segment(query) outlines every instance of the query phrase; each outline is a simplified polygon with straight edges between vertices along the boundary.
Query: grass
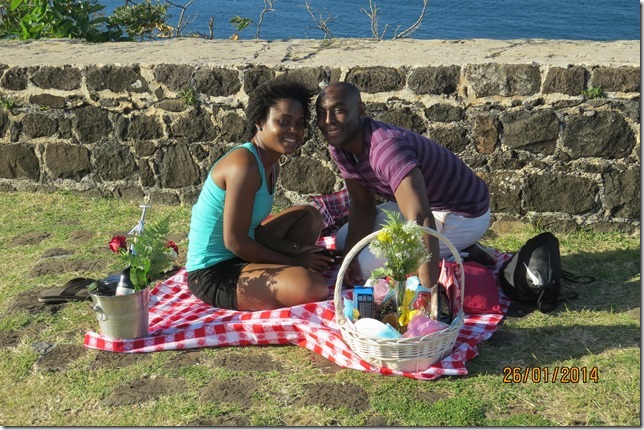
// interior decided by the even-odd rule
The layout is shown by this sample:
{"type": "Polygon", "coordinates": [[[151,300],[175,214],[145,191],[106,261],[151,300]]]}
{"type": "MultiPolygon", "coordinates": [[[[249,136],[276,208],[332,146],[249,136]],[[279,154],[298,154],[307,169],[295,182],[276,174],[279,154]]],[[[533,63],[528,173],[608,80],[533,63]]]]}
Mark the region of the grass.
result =
{"type": "MultiPolygon", "coordinates": [[[[0,347],[0,424],[8,426],[79,426],[190,425],[202,418],[244,416],[252,426],[297,425],[337,425],[456,426],[640,426],[640,236],[583,232],[559,236],[564,268],[574,273],[594,276],[596,281],[589,284],[564,284],[565,290],[578,292],[578,298],[563,304],[553,313],[532,312],[522,317],[507,317],[499,331],[489,340],[478,345],[479,355],[467,363],[468,377],[445,377],[430,382],[398,377],[387,377],[345,369],[328,373],[312,360],[313,352],[294,346],[203,349],[201,365],[171,366],[181,352],[148,353],[129,366],[98,367],[95,360],[97,351],[89,350],[68,371],[44,372],[33,366],[39,357],[34,346],[43,342],[82,345],[84,330],[98,330],[96,319],[87,303],[70,303],[54,314],[40,313],[32,315],[11,305],[18,296],[34,288],[61,285],[75,276],[99,277],[120,268],[118,259],[106,247],[113,234],[127,232],[140,218],[138,204],[124,201],[81,197],[65,192],[46,194],[0,192],[0,237],[4,257],[0,262],[0,338],[19,332],[22,336],[16,344],[0,347]],[[180,389],[134,405],[104,406],[102,401],[124,384],[140,380],[163,381],[167,379],[180,380],[180,389]],[[555,369],[597,369],[598,382],[504,382],[504,376],[514,369],[538,368],[542,375],[555,369]],[[212,401],[202,391],[212,382],[232,383],[239,378],[248,378],[262,388],[251,394],[248,405],[212,401]],[[321,384],[344,387],[353,386],[368,397],[367,407],[357,410],[332,404],[333,395],[312,403],[321,384]],[[261,354],[281,366],[279,370],[250,372],[213,364],[233,355],[261,354]],[[37,272],[44,252],[55,248],[72,250],[73,256],[60,260],[84,263],[51,273],[37,272]],[[91,237],[80,246],[69,239],[79,231],[91,232],[91,237]],[[19,244],[17,239],[48,234],[43,240],[19,244]]],[[[191,207],[154,205],[147,218],[152,220],[171,215],[170,229],[184,259],[191,207]]],[[[490,233],[483,243],[511,253],[539,231],[529,226],[520,226],[501,234],[490,233]]]]}

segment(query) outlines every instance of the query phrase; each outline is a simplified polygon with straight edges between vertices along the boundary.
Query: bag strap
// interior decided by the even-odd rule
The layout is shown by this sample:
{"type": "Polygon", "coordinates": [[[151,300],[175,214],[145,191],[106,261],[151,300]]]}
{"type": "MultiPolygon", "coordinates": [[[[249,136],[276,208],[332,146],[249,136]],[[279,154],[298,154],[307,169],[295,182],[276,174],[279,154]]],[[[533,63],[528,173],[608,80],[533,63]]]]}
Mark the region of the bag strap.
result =
{"type": "Polygon", "coordinates": [[[568,271],[561,269],[560,272],[561,276],[562,277],[560,278],[573,283],[590,283],[595,281],[596,280],[593,276],[583,275],[579,276],[572,273],[568,271]]]}

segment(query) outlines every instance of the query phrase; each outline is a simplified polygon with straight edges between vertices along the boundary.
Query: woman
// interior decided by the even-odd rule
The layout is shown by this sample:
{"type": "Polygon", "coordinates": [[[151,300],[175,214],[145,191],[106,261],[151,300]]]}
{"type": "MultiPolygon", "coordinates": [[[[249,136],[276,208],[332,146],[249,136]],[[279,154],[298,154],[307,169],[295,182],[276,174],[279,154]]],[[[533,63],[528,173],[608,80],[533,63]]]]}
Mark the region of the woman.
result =
{"type": "Polygon", "coordinates": [[[293,207],[267,219],[273,207],[273,192],[279,172],[279,158],[292,153],[302,144],[309,115],[310,94],[304,86],[284,78],[277,78],[256,88],[250,96],[246,112],[247,122],[252,135],[250,141],[236,147],[219,159],[212,168],[192,212],[187,260],[188,281],[191,292],[203,301],[217,307],[249,311],[279,308],[328,299],[329,290],[321,273],[334,261],[322,252],[325,248],[315,245],[322,228],[322,217],[314,207],[306,205],[293,207]]]}

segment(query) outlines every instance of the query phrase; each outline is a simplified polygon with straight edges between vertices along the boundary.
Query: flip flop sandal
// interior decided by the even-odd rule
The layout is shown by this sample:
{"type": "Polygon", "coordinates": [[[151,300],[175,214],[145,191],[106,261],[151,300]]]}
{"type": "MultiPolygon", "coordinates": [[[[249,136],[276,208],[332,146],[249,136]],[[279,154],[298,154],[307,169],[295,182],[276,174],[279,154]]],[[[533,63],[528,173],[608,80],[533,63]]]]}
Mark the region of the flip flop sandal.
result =
{"type": "Polygon", "coordinates": [[[48,303],[53,304],[74,301],[82,301],[90,299],[89,293],[87,287],[96,280],[93,279],[80,277],[72,279],[66,283],[63,287],[46,290],[38,294],[38,301],[42,303],[48,303]]]}

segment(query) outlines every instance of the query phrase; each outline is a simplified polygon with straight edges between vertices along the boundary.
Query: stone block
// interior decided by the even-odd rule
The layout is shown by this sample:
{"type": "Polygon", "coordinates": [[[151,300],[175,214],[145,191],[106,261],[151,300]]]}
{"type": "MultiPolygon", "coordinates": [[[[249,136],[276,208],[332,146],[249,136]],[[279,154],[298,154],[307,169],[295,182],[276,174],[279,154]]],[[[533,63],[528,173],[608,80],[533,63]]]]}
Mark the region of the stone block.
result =
{"type": "Polygon", "coordinates": [[[160,178],[162,187],[167,188],[179,188],[194,185],[199,185],[201,181],[199,168],[192,158],[188,145],[181,144],[168,146],[162,159],[160,169],[160,178]]]}
{"type": "Polygon", "coordinates": [[[0,147],[0,178],[13,179],[29,179],[34,181],[38,181],[40,176],[40,164],[33,147],[29,145],[17,144],[2,144],[0,147]]]}
{"type": "Polygon", "coordinates": [[[479,98],[483,97],[502,96],[508,97],[513,96],[529,96],[539,92],[541,84],[540,71],[539,67],[535,65],[519,64],[507,64],[490,63],[486,64],[471,64],[465,65],[463,70],[467,85],[475,94],[469,94],[469,89],[467,95],[479,98]]]}
{"type": "Polygon", "coordinates": [[[140,160],[138,165],[139,167],[139,175],[142,187],[154,187],[156,184],[156,179],[155,175],[154,170],[150,164],[147,160],[140,160]]]}
{"type": "Polygon", "coordinates": [[[467,129],[461,126],[452,126],[454,127],[442,128],[431,128],[425,133],[428,137],[447,148],[451,151],[457,154],[464,151],[470,143],[470,141],[467,135],[467,129]]]}
{"type": "Polygon", "coordinates": [[[446,94],[448,95],[456,93],[460,78],[461,67],[455,65],[451,66],[424,67],[413,70],[409,78],[408,83],[409,88],[416,94],[428,94],[437,95],[446,94]]]}
{"type": "Polygon", "coordinates": [[[149,141],[143,141],[139,140],[139,141],[134,142],[134,148],[135,152],[138,156],[143,157],[151,156],[156,152],[156,147],[154,143],[149,141]]]}
{"type": "Polygon", "coordinates": [[[368,93],[373,93],[393,91],[398,91],[403,89],[405,85],[405,76],[398,69],[390,67],[357,67],[349,71],[346,77],[346,81],[355,85],[362,91],[368,93]]]}
{"type": "Polygon", "coordinates": [[[195,69],[194,67],[186,64],[160,64],[155,67],[153,73],[156,80],[164,85],[169,89],[176,92],[192,87],[192,80],[195,69]]]}
{"type": "Polygon", "coordinates": [[[543,215],[539,216],[532,220],[532,224],[543,230],[552,232],[558,234],[569,234],[574,232],[578,230],[579,226],[575,220],[563,218],[557,216],[543,215]]]}
{"type": "Polygon", "coordinates": [[[79,145],[53,143],[46,146],[44,156],[45,160],[45,164],[55,179],[70,179],[79,181],[85,176],[91,173],[90,153],[88,149],[79,145]]]}
{"type": "Polygon", "coordinates": [[[527,111],[515,111],[504,113],[500,116],[503,132],[501,140],[502,144],[510,148],[526,150],[531,152],[543,154],[553,154],[559,134],[559,120],[554,111],[549,109],[527,111]]]}
{"type": "Polygon", "coordinates": [[[589,178],[560,174],[531,174],[525,179],[523,190],[523,208],[528,211],[543,212],[558,212],[575,215],[590,212],[598,207],[596,200],[599,189],[597,184],[589,178]]]}
{"type": "Polygon", "coordinates": [[[221,121],[222,123],[220,136],[222,141],[232,143],[239,143],[248,140],[248,133],[246,129],[246,120],[234,112],[228,112],[223,115],[221,121]]]}
{"type": "Polygon", "coordinates": [[[246,69],[243,73],[243,88],[245,93],[249,94],[259,85],[274,78],[275,74],[273,69],[262,65],[258,65],[246,69]]]}
{"type": "Polygon", "coordinates": [[[10,123],[10,121],[8,115],[6,111],[2,109],[0,109],[0,138],[1,140],[4,136],[7,130],[10,123]]]}
{"type": "Polygon", "coordinates": [[[189,106],[181,100],[175,99],[170,99],[168,100],[162,100],[156,103],[155,106],[161,109],[171,112],[181,112],[187,110],[189,106]]]}
{"type": "Polygon", "coordinates": [[[522,181],[521,177],[514,172],[494,172],[482,175],[482,179],[487,183],[490,190],[490,204],[492,213],[505,213],[518,214],[522,215],[523,211],[521,207],[521,199],[522,181]]]}
{"type": "Polygon", "coordinates": [[[116,93],[128,92],[137,93],[142,93],[150,91],[147,81],[142,77],[138,66],[119,66],[107,65],[105,66],[95,66],[89,67],[86,71],[86,76],[87,86],[90,91],[98,91],[109,90],[116,93]]]}
{"type": "Polygon", "coordinates": [[[592,71],[589,87],[601,87],[604,91],[615,92],[640,92],[640,81],[641,79],[639,67],[623,67],[619,68],[607,67],[598,67],[592,71]]]}
{"type": "Polygon", "coordinates": [[[585,157],[599,157],[611,159],[625,157],[631,154],[636,144],[635,134],[621,114],[613,111],[588,111],[582,114],[574,115],[566,119],[566,125],[562,134],[563,151],[574,159],[585,157]]]}
{"type": "Polygon", "coordinates": [[[150,194],[150,201],[154,206],[154,204],[163,205],[176,205],[180,204],[180,199],[176,194],[168,192],[158,191],[151,191],[150,194]]]}
{"type": "Polygon", "coordinates": [[[50,108],[59,109],[63,109],[66,104],[66,98],[49,94],[38,94],[36,95],[31,95],[29,98],[29,103],[32,104],[50,108]]]}
{"type": "Polygon", "coordinates": [[[6,89],[14,91],[18,91],[25,90],[28,84],[28,76],[26,68],[18,67],[13,67],[5,70],[0,79],[0,86],[6,89]]]}
{"type": "Polygon", "coordinates": [[[326,78],[326,73],[323,67],[303,67],[286,70],[286,75],[292,78],[306,87],[312,94],[317,95],[321,90],[326,78]]]}
{"type": "Polygon", "coordinates": [[[142,203],[146,197],[144,192],[138,187],[130,186],[119,186],[114,189],[113,193],[112,193],[114,197],[123,199],[123,200],[136,203],[142,203]]]}
{"type": "Polygon", "coordinates": [[[392,108],[385,111],[374,116],[374,119],[411,130],[419,134],[423,134],[428,129],[423,119],[414,111],[408,107],[403,107],[401,108],[392,108]]]}
{"type": "Polygon", "coordinates": [[[45,114],[39,113],[25,115],[22,120],[23,130],[23,134],[28,138],[51,137],[57,133],[57,124],[56,120],[45,114]]]}
{"type": "Polygon", "coordinates": [[[329,193],[333,192],[336,178],[333,172],[324,166],[317,160],[309,158],[297,157],[293,157],[283,166],[280,175],[280,180],[283,188],[302,194],[311,194],[315,195],[329,193]]]}
{"type": "Polygon", "coordinates": [[[482,154],[490,154],[494,151],[499,138],[499,119],[494,115],[478,115],[473,118],[472,125],[472,134],[474,143],[478,152],[482,154]]]}
{"type": "Polygon", "coordinates": [[[69,66],[56,67],[52,66],[41,66],[32,68],[31,73],[31,81],[37,86],[44,89],[54,89],[70,91],[79,89],[81,84],[82,75],[79,69],[75,67],[69,66]]]}
{"type": "Polygon", "coordinates": [[[171,130],[174,137],[185,138],[189,141],[201,141],[213,139],[216,134],[210,116],[196,110],[192,110],[187,114],[189,115],[178,118],[175,122],[171,124],[171,130]]]}
{"type": "Polygon", "coordinates": [[[198,92],[211,96],[230,96],[237,93],[241,89],[241,84],[238,71],[233,69],[215,68],[201,68],[196,71],[195,76],[196,88],[198,92]]]}
{"type": "Polygon", "coordinates": [[[434,122],[455,122],[462,121],[465,117],[465,111],[461,107],[445,104],[435,104],[425,109],[425,115],[429,121],[434,122]]]}
{"type": "Polygon", "coordinates": [[[156,117],[144,115],[137,115],[130,118],[127,129],[127,135],[128,139],[137,140],[151,140],[163,137],[163,125],[158,121],[156,117]]]}
{"type": "Polygon", "coordinates": [[[641,193],[640,186],[641,182],[640,169],[632,168],[624,171],[613,170],[602,175],[602,179],[604,184],[604,204],[612,216],[630,219],[640,219],[641,193]]]}
{"type": "Polygon", "coordinates": [[[520,170],[527,166],[530,162],[528,153],[523,152],[521,153],[517,151],[512,150],[508,151],[498,152],[489,158],[488,159],[488,165],[492,171],[497,170],[520,170]]]}
{"type": "Polygon", "coordinates": [[[115,141],[105,141],[95,145],[94,154],[95,171],[103,181],[115,181],[123,179],[127,179],[131,177],[137,166],[131,153],[129,147],[123,145],[115,141]]]}
{"type": "Polygon", "coordinates": [[[564,68],[562,67],[553,67],[548,70],[543,86],[542,93],[559,93],[574,96],[580,96],[585,87],[586,77],[586,69],[578,66],[564,68]]]}
{"type": "Polygon", "coordinates": [[[112,125],[108,117],[107,112],[99,108],[92,106],[85,106],[75,111],[75,116],[72,121],[73,127],[81,143],[91,143],[96,142],[105,137],[109,136],[112,131],[112,125]]]}

